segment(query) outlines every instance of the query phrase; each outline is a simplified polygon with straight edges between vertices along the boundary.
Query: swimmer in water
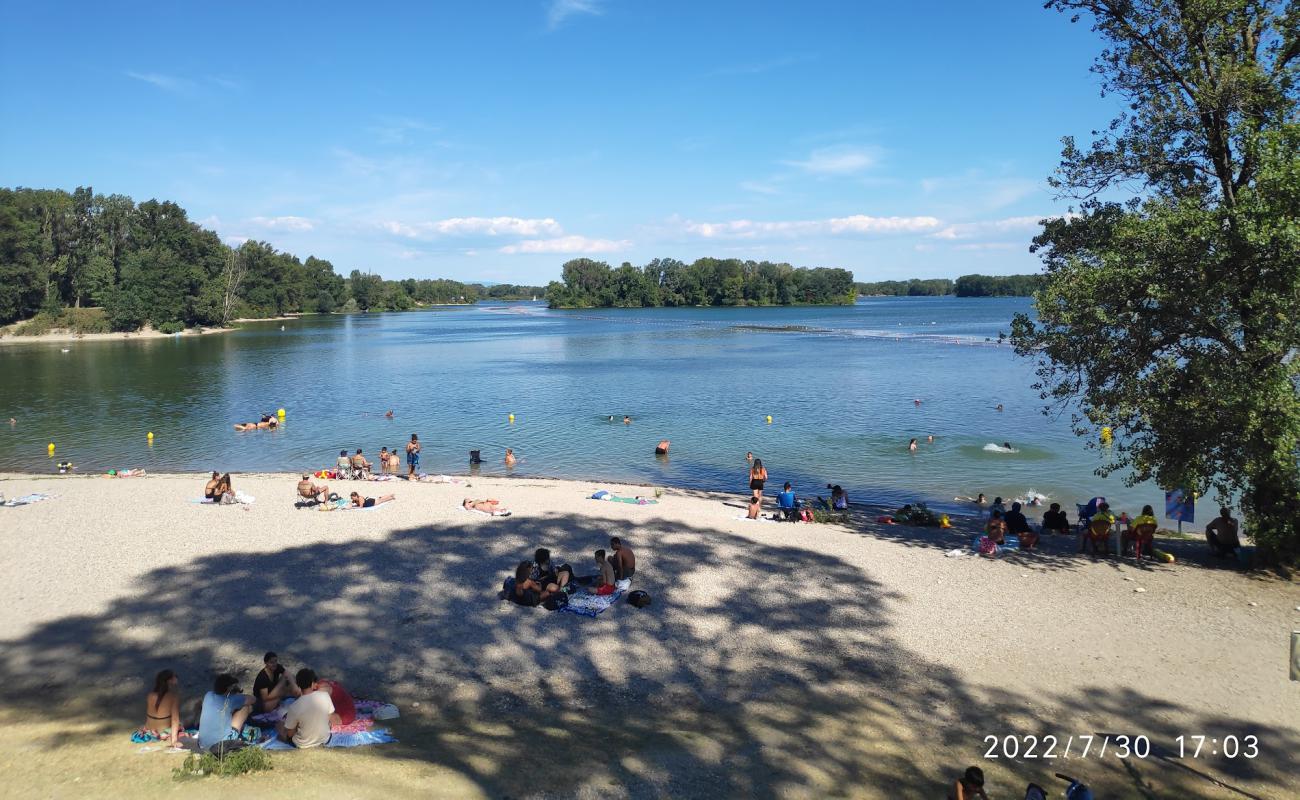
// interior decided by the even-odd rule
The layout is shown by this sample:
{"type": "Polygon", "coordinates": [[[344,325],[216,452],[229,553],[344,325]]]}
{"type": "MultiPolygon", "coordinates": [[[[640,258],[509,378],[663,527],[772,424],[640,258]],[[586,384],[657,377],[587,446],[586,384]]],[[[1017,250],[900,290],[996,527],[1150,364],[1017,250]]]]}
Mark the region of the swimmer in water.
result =
{"type": "Polygon", "coordinates": [[[752,451],[747,451],[746,455],[746,459],[747,463],[752,463],[754,457],[752,451]]]}
{"type": "Polygon", "coordinates": [[[996,411],[1002,412],[1004,409],[1003,404],[999,403],[996,407],[996,411]]]}
{"type": "Polygon", "coordinates": [[[655,448],[655,455],[665,455],[669,452],[670,441],[666,439],[660,441],[655,448]]]}
{"type": "Polygon", "coordinates": [[[918,406],[922,404],[922,400],[918,398],[915,398],[913,402],[915,406],[918,406]]]}
{"type": "Polygon", "coordinates": [[[929,444],[933,444],[934,440],[934,436],[932,435],[928,435],[927,439],[927,443],[929,444]]]}
{"type": "Polygon", "coordinates": [[[1010,443],[1005,441],[1002,445],[1003,448],[1007,450],[1011,450],[1013,449],[1010,443]]]}
{"type": "Polygon", "coordinates": [[[390,409],[386,412],[384,416],[389,419],[395,418],[394,417],[394,411],[390,409]]]}
{"type": "Polygon", "coordinates": [[[505,454],[505,465],[508,467],[512,467],[518,462],[511,448],[507,448],[505,454]]]}
{"type": "Polygon", "coordinates": [[[616,419],[615,418],[612,414],[607,417],[607,421],[612,422],[616,419]]]}
{"type": "Polygon", "coordinates": [[[623,418],[623,423],[626,425],[631,424],[632,420],[629,415],[628,417],[626,414],[623,418]]]}
{"type": "Polygon", "coordinates": [[[910,440],[908,447],[910,452],[917,452],[917,440],[914,438],[910,440]]]}

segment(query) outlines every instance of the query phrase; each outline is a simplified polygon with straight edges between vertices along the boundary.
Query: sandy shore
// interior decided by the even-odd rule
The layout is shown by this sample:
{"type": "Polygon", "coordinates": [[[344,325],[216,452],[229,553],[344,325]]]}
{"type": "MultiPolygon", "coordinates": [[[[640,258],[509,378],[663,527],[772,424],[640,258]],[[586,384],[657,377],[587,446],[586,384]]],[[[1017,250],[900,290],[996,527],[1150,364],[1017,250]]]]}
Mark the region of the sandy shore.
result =
{"type": "Polygon", "coordinates": [[[141,340],[169,338],[176,336],[194,336],[228,332],[236,328],[207,327],[186,329],[178,334],[166,334],[147,326],[138,331],[128,332],[96,333],[81,334],[61,329],[34,336],[16,335],[13,332],[15,325],[5,329],[0,334],[0,345],[43,344],[81,342],[141,340]]]}
{"type": "Polygon", "coordinates": [[[1057,770],[1086,778],[1100,797],[1294,797],[1300,789],[1293,762],[1300,743],[1300,689],[1287,680],[1288,636],[1300,623],[1300,588],[1291,580],[1246,575],[1205,559],[1197,541],[1166,541],[1179,562],[1162,566],[1080,556],[1063,536],[1039,554],[991,560],[944,555],[967,542],[976,520],[959,520],[955,531],[877,525],[868,509],[843,526],[748,522],[737,497],[668,490],[656,506],[636,506],[585,500],[598,483],[473,477],[467,485],[339,483],[336,488],[399,498],[373,511],[324,513],[293,509],[294,476],[236,476],[236,487],[256,497],[251,507],[196,506],[203,476],[119,478],[0,476],[5,497],[41,490],[57,498],[0,512],[0,578],[7,589],[0,624],[0,795],[98,797],[145,793],[464,797],[942,797],[947,783],[970,763],[984,767],[991,797],[1021,797],[1029,780],[1060,792],[1057,770]],[[270,774],[180,786],[169,776],[180,757],[129,744],[149,678],[164,666],[180,670],[188,706],[218,670],[241,670],[249,684],[266,649],[401,706],[397,746],[276,754],[270,774]],[[634,546],[640,564],[635,586],[655,597],[644,611],[620,603],[596,619],[516,607],[495,597],[516,562],[544,544],[584,572],[612,534],[634,546]],[[1229,759],[1219,753],[1179,759],[1178,735],[1258,737],[1258,757],[1229,759]],[[985,758],[989,737],[1057,737],[1056,758],[985,758]],[[1121,758],[1116,742],[1080,758],[1081,736],[1148,736],[1149,756],[1121,758]],[[458,509],[461,497],[499,497],[516,513],[496,520],[458,509]]]}

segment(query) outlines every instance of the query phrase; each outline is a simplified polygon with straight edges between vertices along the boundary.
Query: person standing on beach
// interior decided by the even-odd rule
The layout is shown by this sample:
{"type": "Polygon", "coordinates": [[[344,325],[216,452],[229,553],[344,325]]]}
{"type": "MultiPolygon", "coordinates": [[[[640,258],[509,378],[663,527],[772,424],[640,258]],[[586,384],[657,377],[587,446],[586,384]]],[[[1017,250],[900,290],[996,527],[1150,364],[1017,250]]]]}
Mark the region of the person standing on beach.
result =
{"type": "Polygon", "coordinates": [[[406,446],[406,459],[408,467],[408,480],[415,478],[416,472],[419,465],[421,446],[418,440],[418,435],[412,432],[410,440],[406,446]]]}
{"type": "Polygon", "coordinates": [[[750,481],[749,486],[753,496],[759,498],[760,504],[764,485],[768,475],[761,459],[755,458],[752,463],[749,474],[750,481]]]}

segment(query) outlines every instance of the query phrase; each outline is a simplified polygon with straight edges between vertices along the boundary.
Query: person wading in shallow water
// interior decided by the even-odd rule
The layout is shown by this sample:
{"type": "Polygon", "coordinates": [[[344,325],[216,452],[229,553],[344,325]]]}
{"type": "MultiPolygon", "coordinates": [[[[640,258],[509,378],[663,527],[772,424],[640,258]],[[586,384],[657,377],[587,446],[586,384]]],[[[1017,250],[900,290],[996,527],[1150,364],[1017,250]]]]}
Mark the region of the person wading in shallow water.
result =
{"type": "Polygon", "coordinates": [[[412,433],[410,440],[406,446],[406,459],[408,467],[408,479],[414,479],[419,465],[421,445],[419,443],[417,434],[412,433]]]}

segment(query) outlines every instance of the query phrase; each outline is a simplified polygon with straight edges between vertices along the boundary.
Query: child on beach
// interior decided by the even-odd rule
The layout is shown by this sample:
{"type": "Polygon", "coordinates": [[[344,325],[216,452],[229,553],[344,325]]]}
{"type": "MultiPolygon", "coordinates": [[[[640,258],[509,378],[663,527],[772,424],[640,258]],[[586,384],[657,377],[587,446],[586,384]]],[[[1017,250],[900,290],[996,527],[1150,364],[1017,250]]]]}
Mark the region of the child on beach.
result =
{"type": "Polygon", "coordinates": [[[984,776],[982,770],[978,767],[973,766],[966,769],[962,777],[957,780],[948,796],[948,800],[972,800],[977,797],[983,800],[989,800],[983,788],[984,784],[984,776]]]}
{"type": "Polygon", "coordinates": [[[990,518],[986,526],[986,536],[996,544],[1000,545],[1004,544],[1007,527],[1006,523],[1001,512],[995,510],[991,512],[990,518]]]}
{"type": "Polygon", "coordinates": [[[595,559],[599,572],[596,577],[594,594],[605,595],[612,594],[615,590],[615,578],[613,569],[606,557],[606,551],[602,549],[597,549],[594,554],[595,559]]]}
{"type": "Polygon", "coordinates": [[[410,439],[406,447],[406,459],[408,467],[408,479],[414,479],[419,465],[421,445],[419,443],[417,434],[412,433],[410,439]]]}
{"type": "Polygon", "coordinates": [[[747,511],[747,518],[753,520],[759,518],[761,509],[761,497],[757,494],[753,494],[750,499],[747,511]]]}

